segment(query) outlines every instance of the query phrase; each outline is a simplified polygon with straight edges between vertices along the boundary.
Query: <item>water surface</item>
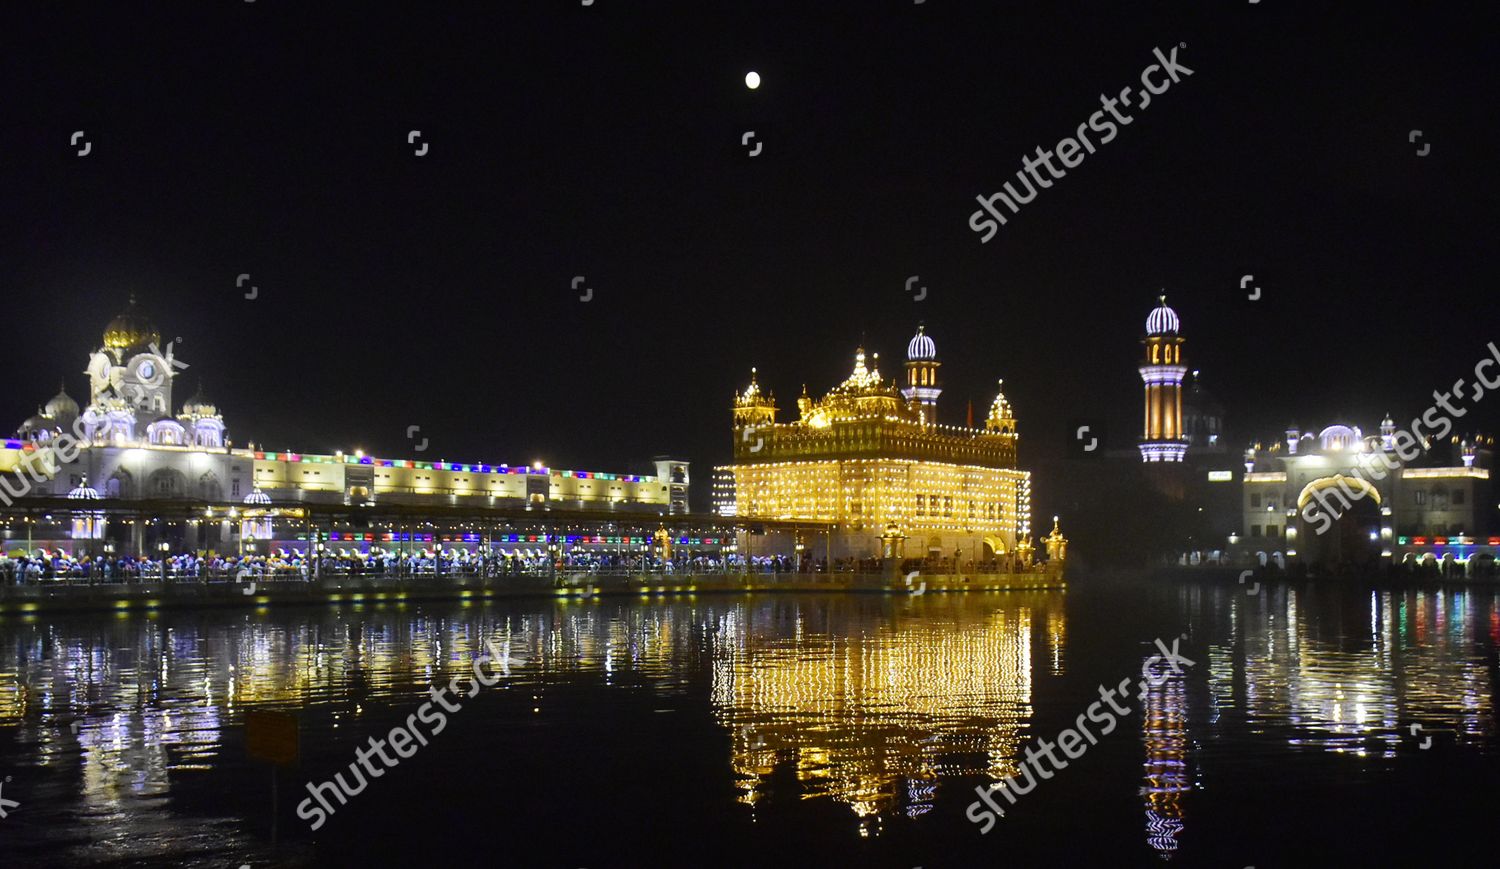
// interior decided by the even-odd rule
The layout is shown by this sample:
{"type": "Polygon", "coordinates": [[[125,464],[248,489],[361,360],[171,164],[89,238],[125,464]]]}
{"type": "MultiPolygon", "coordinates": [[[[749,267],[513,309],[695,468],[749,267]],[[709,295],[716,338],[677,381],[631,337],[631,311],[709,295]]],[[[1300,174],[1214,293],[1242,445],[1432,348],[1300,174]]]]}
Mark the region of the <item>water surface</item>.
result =
{"type": "Polygon", "coordinates": [[[0,797],[19,803],[0,824],[0,859],[7,865],[384,865],[458,862],[557,867],[768,865],[1150,865],[1369,865],[1457,858],[1488,829],[1496,807],[1495,670],[1500,634],[1500,594],[1490,589],[1375,590],[1346,583],[1269,585],[1253,596],[1231,585],[1158,581],[1109,584],[1079,577],[1067,593],[932,595],[709,595],[676,599],[606,599],[9,618],[0,627],[0,797]],[[1026,747],[1074,724],[1106,686],[1137,678],[1157,639],[1181,638],[1181,651],[1195,663],[1130,701],[1117,729],[1016,802],[988,835],[964,816],[978,786],[1017,773],[1026,747]],[[358,748],[413,716],[435,686],[469,670],[489,639],[510,652],[496,685],[460,699],[445,729],[335,812],[316,834],[294,812],[307,784],[347,772],[358,748]],[[279,773],[279,846],[270,849],[272,768],[246,757],[243,715],[258,708],[300,715],[302,764],[279,773]]]}

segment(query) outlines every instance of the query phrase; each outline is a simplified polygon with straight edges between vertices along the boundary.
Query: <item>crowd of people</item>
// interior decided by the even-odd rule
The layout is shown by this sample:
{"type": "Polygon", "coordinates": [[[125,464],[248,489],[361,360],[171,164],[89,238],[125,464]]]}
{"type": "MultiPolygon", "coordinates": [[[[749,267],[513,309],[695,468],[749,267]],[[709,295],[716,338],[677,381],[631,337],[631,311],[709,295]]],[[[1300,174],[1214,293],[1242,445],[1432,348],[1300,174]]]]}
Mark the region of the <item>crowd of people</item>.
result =
{"type": "Polygon", "coordinates": [[[679,554],[665,560],[648,553],[616,553],[575,549],[557,558],[543,551],[486,553],[464,549],[393,551],[326,550],[311,556],[304,550],[281,549],[269,554],[226,555],[180,552],[154,557],[147,555],[109,555],[77,556],[58,550],[39,549],[33,552],[0,555],[0,584],[18,585],[63,581],[78,585],[143,582],[203,582],[279,580],[306,581],[325,576],[379,576],[432,577],[444,575],[497,577],[585,572],[594,574],[659,573],[674,574],[823,572],[828,564],[804,558],[799,568],[795,560],[785,556],[748,557],[737,554],[679,554]]]}
{"type": "MultiPolygon", "coordinates": [[[[279,549],[265,554],[226,555],[184,552],[161,555],[112,555],[75,556],[66,552],[45,550],[0,556],[0,583],[12,585],[59,581],[86,584],[145,582],[201,582],[277,580],[306,581],[325,576],[366,576],[431,577],[445,575],[497,577],[567,573],[616,574],[657,573],[671,574],[746,573],[876,573],[882,571],[882,561],[871,558],[818,559],[805,552],[799,557],[783,555],[749,556],[738,553],[675,553],[665,560],[652,553],[574,549],[557,556],[541,550],[507,552],[460,549],[393,551],[376,548],[369,551],[326,549],[311,556],[304,550],[279,549]]],[[[901,572],[950,573],[956,570],[992,572],[1002,566],[995,563],[956,562],[949,558],[908,559],[901,565],[901,572]]]]}

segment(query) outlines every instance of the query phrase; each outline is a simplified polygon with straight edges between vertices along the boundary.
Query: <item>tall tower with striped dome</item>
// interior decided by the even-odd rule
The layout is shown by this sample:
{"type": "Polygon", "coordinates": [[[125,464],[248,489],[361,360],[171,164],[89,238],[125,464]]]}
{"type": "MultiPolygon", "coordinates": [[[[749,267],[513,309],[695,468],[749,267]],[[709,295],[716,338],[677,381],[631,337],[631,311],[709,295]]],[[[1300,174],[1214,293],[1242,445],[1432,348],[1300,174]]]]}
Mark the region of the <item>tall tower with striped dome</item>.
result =
{"type": "Polygon", "coordinates": [[[1164,292],[1159,298],[1159,305],[1148,314],[1143,342],[1145,348],[1144,359],[1138,369],[1144,384],[1144,417],[1143,436],[1139,446],[1143,463],[1183,462],[1187,449],[1182,422],[1182,383],[1187,370],[1182,358],[1182,347],[1185,341],[1180,332],[1180,320],[1176,312],[1166,305],[1164,292]]]}
{"type": "Polygon", "coordinates": [[[919,325],[918,331],[908,343],[906,367],[908,385],[901,391],[909,407],[920,415],[922,424],[928,426],[935,424],[937,401],[942,391],[938,384],[937,373],[941,363],[937,361],[935,343],[930,337],[925,335],[925,327],[919,325]]]}

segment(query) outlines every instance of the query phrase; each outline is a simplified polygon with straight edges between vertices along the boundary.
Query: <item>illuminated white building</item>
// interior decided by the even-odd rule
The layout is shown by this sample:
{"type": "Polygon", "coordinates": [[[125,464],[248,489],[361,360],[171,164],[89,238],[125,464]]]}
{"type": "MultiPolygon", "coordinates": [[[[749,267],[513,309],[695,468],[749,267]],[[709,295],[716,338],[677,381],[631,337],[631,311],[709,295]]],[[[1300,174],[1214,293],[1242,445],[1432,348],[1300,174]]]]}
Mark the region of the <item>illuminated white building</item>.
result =
{"type": "Polygon", "coordinates": [[[1284,439],[1265,446],[1259,442],[1246,451],[1241,526],[1235,542],[1253,551],[1307,560],[1368,562],[1378,558],[1402,560],[1408,555],[1465,561],[1473,554],[1493,554],[1500,545],[1494,525],[1490,481],[1493,437],[1452,437],[1449,441],[1401,442],[1412,435],[1398,430],[1388,415],[1379,426],[1380,435],[1367,435],[1356,425],[1332,424],[1314,434],[1289,425],[1284,439]],[[1413,461],[1403,461],[1397,449],[1403,446],[1418,454],[1413,461]]]}
{"type": "Polygon", "coordinates": [[[160,332],[131,299],[127,309],[108,323],[99,349],[90,355],[88,403],[83,408],[63,389],[20,426],[15,437],[0,444],[0,486],[8,503],[27,496],[62,497],[91,481],[102,499],[179,499],[238,505],[252,497],[257,501],[341,504],[375,503],[493,507],[517,506],[671,513],[688,513],[689,462],[666,457],[653,459],[655,474],[631,474],[553,469],[540,462],[518,465],[378,458],[355,451],[321,455],[233,446],[218,408],[200,390],[172,415],[174,382],[185,364],[174,358],[172,346],[160,347],[160,332]]]}

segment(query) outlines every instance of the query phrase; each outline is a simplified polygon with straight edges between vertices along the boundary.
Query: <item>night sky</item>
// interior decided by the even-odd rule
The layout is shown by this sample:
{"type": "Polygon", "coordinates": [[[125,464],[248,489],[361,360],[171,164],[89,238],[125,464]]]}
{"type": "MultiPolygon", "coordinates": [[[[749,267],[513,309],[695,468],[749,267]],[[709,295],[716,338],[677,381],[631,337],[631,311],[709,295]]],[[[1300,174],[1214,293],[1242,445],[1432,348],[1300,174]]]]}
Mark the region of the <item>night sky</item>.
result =
{"type": "MultiPolygon", "coordinates": [[[[1108,417],[1114,447],[1129,446],[1140,427],[1139,337],[1161,287],[1183,319],[1187,358],[1227,407],[1232,445],[1275,435],[1292,418],[1313,429],[1343,417],[1370,430],[1386,410],[1408,419],[1480,359],[1495,328],[1495,13],[1442,4],[1174,3],[1001,5],[950,0],[768,3],[573,1],[437,4],[184,2],[10,4],[0,15],[4,99],[0,106],[0,269],[10,370],[0,412],[9,430],[55,392],[59,377],[84,401],[86,357],[132,290],[190,366],[176,381],[179,406],[204,377],[237,445],[415,457],[406,429],[417,424],[432,445],[425,457],[631,472],[660,452],[692,459],[701,509],[711,466],[729,459],[729,399],[756,365],[791,417],[803,382],[817,396],[846,375],[860,337],[894,377],[919,320],[936,340],[946,382],[940,413],[959,424],[969,398],[981,419],[1001,376],[1019,417],[1023,465],[1061,455],[1070,418],[1108,417]],[[1039,146],[1054,147],[1165,51],[1184,42],[1177,61],[1193,70],[982,244],[968,217],[1039,146]],[[1251,303],[1239,284],[1249,273],[1264,295],[1251,303]],[[751,158],[741,136],[753,129],[763,151],[751,158]],[[68,140],[78,129],[92,149],[82,158],[68,140]],[[928,294],[918,303],[905,288],[913,274],[928,294]]],[[[1495,430],[1500,396],[1468,416],[1495,430]]]]}

